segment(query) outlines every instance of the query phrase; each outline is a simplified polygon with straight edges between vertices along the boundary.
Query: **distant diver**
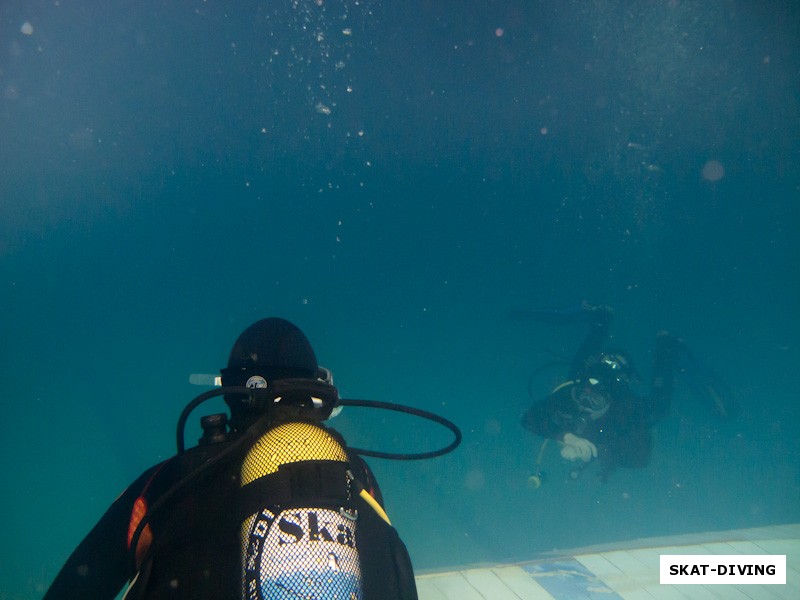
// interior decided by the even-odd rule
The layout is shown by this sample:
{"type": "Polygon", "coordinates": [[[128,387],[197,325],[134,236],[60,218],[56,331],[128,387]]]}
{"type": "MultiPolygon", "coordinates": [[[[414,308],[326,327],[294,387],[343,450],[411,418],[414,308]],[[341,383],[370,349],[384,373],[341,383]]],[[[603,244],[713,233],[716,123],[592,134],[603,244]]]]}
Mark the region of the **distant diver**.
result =
{"type": "Polygon", "coordinates": [[[609,306],[594,306],[584,302],[575,308],[515,311],[513,317],[520,319],[559,323],[589,321],[589,331],[569,365],[567,377],[542,399],[534,399],[534,403],[522,416],[521,423],[524,428],[546,439],[539,452],[534,473],[528,481],[533,488],[540,486],[544,476],[541,465],[548,439],[559,443],[561,457],[579,465],[571,474],[576,478],[590,462],[596,460],[600,463],[600,478],[605,481],[617,467],[642,468],[649,464],[652,448],[652,427],[669,413],[676,381],[679,375],[689,383],[692,391],[707,404],[720,419],[728,420],[736,414],[736,400],[730,388],[722,383],[716,375],[693,356],[684,340],[662,330],[656,337],[650,396],[640,396],[632,391],[631,384],[641,379],[628,353],[622,350],[605,348],[614,311],[609,306]]]}

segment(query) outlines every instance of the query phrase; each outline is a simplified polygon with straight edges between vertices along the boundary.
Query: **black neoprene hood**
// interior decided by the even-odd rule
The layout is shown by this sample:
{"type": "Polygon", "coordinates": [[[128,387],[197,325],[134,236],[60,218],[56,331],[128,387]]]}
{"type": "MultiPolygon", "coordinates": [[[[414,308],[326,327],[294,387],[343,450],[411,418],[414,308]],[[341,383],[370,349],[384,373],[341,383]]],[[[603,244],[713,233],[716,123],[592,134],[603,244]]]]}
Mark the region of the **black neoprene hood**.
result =
{"type": "Polygon", "coordinates": [[[241,385],[245,382],[235,380],[237,372],[257,373],[268,380],[288,378],[316,378],[318,367],[316,357],[310,343],[302,331],[292,323],[282,318],[270,317],[256,322],[242,332],[233,346],[228,360],[227,369],[223,370],[223,385],[241,385]]]}

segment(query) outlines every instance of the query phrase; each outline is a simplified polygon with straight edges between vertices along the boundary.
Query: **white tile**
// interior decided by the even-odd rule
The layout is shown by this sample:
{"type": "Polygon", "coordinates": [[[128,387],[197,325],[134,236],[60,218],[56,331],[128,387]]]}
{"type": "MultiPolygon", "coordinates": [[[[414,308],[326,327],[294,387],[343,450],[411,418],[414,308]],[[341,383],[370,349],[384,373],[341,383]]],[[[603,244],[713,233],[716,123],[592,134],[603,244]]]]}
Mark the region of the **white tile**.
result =
{"type": "Polygon", "coordinates": [[[503,582],[509,589],[515,593],[520,600],[554,600],[552,596],[541,585],[537,583],[529,573],[517,566],[508,566],[506,567],[495,567],[492,570],[503,582]]]}
{"type": "Polygon", "coordinates": [[[434,578],[433,583],[436,588],[445,595],[448,600],[487,600],[476,591],[463,576],[461,573],[452,573],[434,578]]]}
{"type": "Polygon", "coordinates": [[[519,596],[510,589],[495,572],[489,569],[473,570],[463,572],[465,578],[482,597],[492,600],[519,600],[519,596]]]}
{"type": "Polygon", "coordinates": [[[422,576],[417,578],[416,583],[419,600],[448,600],[446,595],[445,595],[435,586],[434,581],[435,576],[422,576]]]}
{"type": "Polygon", "coordinates": [[[575,559],[596,575],[603,583],[625,600],[652,600],[652,596],[643,590],[638,582],[627,573],[614,564],[603,554],[577,555],[575,559]]]}

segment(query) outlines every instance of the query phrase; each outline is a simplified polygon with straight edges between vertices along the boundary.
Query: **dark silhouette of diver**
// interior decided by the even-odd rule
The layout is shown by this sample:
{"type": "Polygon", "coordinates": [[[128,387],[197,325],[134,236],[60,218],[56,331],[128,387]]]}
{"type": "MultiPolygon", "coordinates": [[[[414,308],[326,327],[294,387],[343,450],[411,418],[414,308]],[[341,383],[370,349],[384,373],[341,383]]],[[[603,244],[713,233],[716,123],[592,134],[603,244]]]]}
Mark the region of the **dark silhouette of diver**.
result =
{"type": "Polygon", "coordinates": [[[350,598],[360,600],[417,600],[413,568],[405,547],[382,508],[383,500],[370,468],[355,452],[386,457],[393,455],[350,448],[337,432],[323,423],[337,406],[348,403],[362,406],[371,401],[341,400],[328,371],[318,366],[313,349],[301,330],[284,319],[270,318],[256,322],[239,336],[221,373],[223,387],[197,396],[180,417],[178,429],[178,454],[144,472],[114,503],[71,555],[45,595],[45,600],[113,600],[128,581],[125,599],[154,598],[233,600],[264,598],[350,598]],[[231,412],[230,421],[224,413],[202,417],[203,435],[197,447],[184,449],[183,430],[189,412],[206,400],[223,394],[231,412]]]}
{"type": "MultiPolygon", "coordinates": [[[[692,374],[693,390],[705,398],[721,419],[731,418],[735,405],[733,394],[706,369],[701,369],[682,339],[663,331],[656,336],[650,395],[642,396],[634,392],[631,385],[639,376],[628,354],[621,350],[605,348],[613,315],[611,307],[582,304],[579,308],[564,310],[537,310],[518,313],[518,317],[558,323],[589,320],[589,330],[570,364],[567,378],[552,390],[548,396],[532,405],[521,417],[522,426],[536,435],[559,442],[561,455],[564,459],[577,462],[580,466],[572,472],[575,477],[592,459],[600,462],[600,476],[604,481],[616,467],[641,468],[649,464],[652,448],[652,427],[669,413],[678,373],[692,374]]],[[[541,481],[541,473],[531,479],[537,486],[541,481]]]]}

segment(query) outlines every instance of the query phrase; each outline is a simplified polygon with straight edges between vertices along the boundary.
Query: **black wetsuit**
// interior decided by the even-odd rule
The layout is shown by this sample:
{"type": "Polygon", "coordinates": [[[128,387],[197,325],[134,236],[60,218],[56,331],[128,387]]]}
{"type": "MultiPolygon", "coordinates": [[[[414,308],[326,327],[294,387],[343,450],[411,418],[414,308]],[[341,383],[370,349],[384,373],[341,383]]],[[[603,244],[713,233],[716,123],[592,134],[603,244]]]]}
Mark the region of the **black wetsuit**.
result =
{"type": "MultiPolygon", "coordinates": [[[[242,557],[241,523],[246,514],[237,505],[241,488],[239,473],[243,451],[231,452],[231,456],[209,468],[202,470],[234,441],[207,446],[200,446],[148,469],[116,500],[68,559],[45,596],[45,600],[113,600],[128,581],[137,578],[126,598],[161,598],[238,600],[242,598],[242,557]],[[170,498],[150,518],[139,539],[149,537],[149,552],[137,558],[129,539],[138,522],[131,519],[137,499],[143,498],[151,509],[166,495],[170,498]],[[175,494],[175,484],[188,479],[189,483],[175,494]]],[[[356,540],[360,558],[364,600],[416,600],[417,596],[412,566],[405,547],[395,531],[360,497],[354,496],[353,503],[358,512],[356,540]]],[[[349,454],[349,466],[355,476],[382,506],[383,499],[369,468],[359,457],[349,454]]],[[[341,439],[333,430],[326,431],[341,439]]]]}
{"type": "Polygon", "coordinates": [[[603,351],[611,321],[611,312],[597,310],[592,319],[589,330],[571,364],[568,380],[548,396],[535,404],[523,414],[521,422],[524,428],[540,436],[561,441],[567,432],[590,441],[596,446],[601,467],[601,473],[604,478],[617,466],[636,468],[647,466],[652,448],[651,427],[668,413],[675,384],[675,357],[674,338],[670,336],[658,336],[656,346],[650,397],[637,396],[625,382],[613,382],[605,388],[610,403],[605,413],[598,418],[591,419],[575,400],[576,388],[585,384],[589,372],[603,351]]]}

